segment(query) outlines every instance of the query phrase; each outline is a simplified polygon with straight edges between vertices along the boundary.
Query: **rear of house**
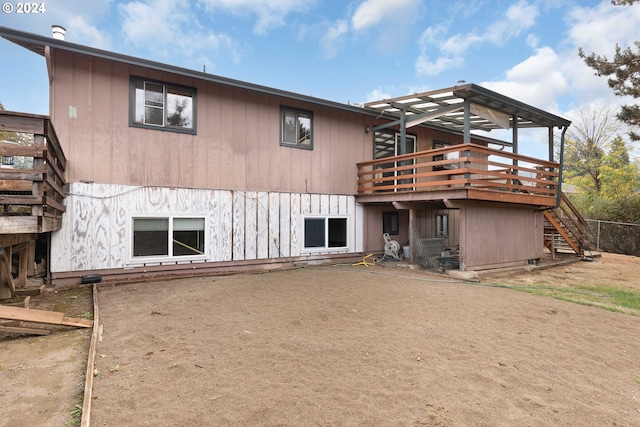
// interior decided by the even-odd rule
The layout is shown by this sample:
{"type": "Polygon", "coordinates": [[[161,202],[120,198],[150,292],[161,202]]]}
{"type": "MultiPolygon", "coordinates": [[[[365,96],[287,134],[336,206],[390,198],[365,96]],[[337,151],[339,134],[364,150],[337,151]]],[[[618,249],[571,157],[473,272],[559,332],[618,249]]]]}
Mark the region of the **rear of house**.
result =
{"type": "Polygon", "coordinates": [[[270,268],[294,262],[343,262],[385,250],[384,232],[401,244],[410,260],[434,267],[478,269],[527,263],[543,256],[543,211],[556,205],[560,170],[550,149],[550,160],[530,159],[517,154],[518,127],[547,128],[551,148],[555,129],[566,129],[570,122],[472,84],[361,106],[338,103],[109,52],[0,27],[0,35],[45,57],[50,81],[50,117],[67,160],[65,210],[60,229],[51,233],[49,270],[53,283],[74,283],[98,275],[103,280],[129,280],[255,268],[270,268]],[[489,130],[504,127],[513,129],[513,140],[506,142],[471,134],[471,129],[489,130]]]}

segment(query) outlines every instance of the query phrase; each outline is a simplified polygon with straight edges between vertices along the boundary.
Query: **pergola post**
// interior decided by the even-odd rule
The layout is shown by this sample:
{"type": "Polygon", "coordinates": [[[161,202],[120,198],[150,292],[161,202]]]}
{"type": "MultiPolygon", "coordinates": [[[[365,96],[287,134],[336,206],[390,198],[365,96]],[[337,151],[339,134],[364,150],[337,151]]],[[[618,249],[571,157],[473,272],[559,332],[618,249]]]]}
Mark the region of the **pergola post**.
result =
{"type": "Polygon", "coordinates": [[[470,101],[467,97],[464,101],[464,120],[463,127],[464,125],[463,143],[467,144],[471,144],[471,132],[470,134],[471,128],[471,105],[470,101]]]}
{"type": "MultiPolygon", "coordinates": [[[[518,118],[515,114],[512,117],[512,150],[513,154],[518,154],[518,118]]],[[[513,163],[514,168],[518,166],[518,160],[514,158],[512,163],[513,163]]],[[[518,170],[516,168],[513,173],[517,175],[518,174],[518,170]]]]}

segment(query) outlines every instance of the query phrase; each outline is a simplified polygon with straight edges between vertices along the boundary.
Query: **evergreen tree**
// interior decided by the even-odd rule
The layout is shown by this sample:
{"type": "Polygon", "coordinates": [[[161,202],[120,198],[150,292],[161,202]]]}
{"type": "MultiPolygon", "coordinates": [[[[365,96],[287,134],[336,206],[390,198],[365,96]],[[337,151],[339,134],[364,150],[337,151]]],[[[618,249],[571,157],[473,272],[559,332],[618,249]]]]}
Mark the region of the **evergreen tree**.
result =
{"type": "MultiPolygon", "coordinates": [[[[584,59],[586,64],[595,70],[597,76],[609,76],[608,84],[617,96],[630,96],[636,99],[640,97],[640,41],[635,41],[633,47],[622,48],[616,43],[615,52],[612,61],[606,57],[593,53],[587,56],[581,47],[579,53],[580,57],[584,59]]],[[[640,140],[640,133],[637,133],[633,128],[640,126],[640,106],[635,104],[623,106],[617,116],[622,121],[632,126],[629,136],[634,141],[640,140]]],[[[639,0],[612,0],[612,5],[625,6],[631,6],[639,0]]]]}

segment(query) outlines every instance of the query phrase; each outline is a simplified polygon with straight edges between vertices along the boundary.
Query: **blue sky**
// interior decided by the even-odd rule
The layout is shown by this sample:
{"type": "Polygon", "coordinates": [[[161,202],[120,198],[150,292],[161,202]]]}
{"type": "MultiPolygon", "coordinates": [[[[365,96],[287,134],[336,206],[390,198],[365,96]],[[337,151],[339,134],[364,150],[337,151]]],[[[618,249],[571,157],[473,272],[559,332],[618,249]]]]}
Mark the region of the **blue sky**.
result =
{"type": "MultiPolygon", "coordinates": [[[[0,25],[49,36],[52,23],[65,26],[67,41],[198,70],[267,86],[345,103],[363,102],[452,86],[460,80],[481,85],[535,106],[569,118],[579,109],[592,104],[617,105],[625,101],[612,95],[605,78],[595,76],[577,55],[579,46],[590,52],[612,55],[616,42],[625,48],[640,38],[640,6],[624,7],[611,5],[610,1],[566,0],[458,0],[447,1],[425,0],[141,0],[45,0],[43,13],[15,14],[16,1],[9,0],[15,11],[0,14],[0,25]]],[[[0,38],[0,100],[8,110],[48,114],[47,79],[44,58],[0,38]]]]}

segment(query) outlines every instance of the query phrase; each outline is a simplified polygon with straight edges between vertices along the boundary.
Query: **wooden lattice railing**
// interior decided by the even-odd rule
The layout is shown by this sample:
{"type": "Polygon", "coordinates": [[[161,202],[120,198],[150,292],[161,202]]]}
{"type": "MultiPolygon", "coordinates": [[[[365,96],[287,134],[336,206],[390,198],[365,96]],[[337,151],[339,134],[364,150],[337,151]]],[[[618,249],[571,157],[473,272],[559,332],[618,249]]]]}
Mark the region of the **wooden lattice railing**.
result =
{"type": "Polygon", "coordinates": [[[13,132],[24,134],[20,143],[0,141],[0,155],[3,160],[3,166],[0,170],[0,234],[41,233],[60,229],[64,209],[64,195],[66,160],[49,117],[4,111],[0,111],[0,134],[5,138],[13,132]],[[19,165],[13,160],[18,158],[29,160],[19,165]]]}
{"type": "Polygon", "coordinates": [[[431,191],[447,189],[466,189],[470,188],[524,194],[554,199],[557,195],[558,164],[526,156],[519,155],[474,144],[462,144],[358,163],[358,195],[389,193],[401,191],[431,191]]]}

